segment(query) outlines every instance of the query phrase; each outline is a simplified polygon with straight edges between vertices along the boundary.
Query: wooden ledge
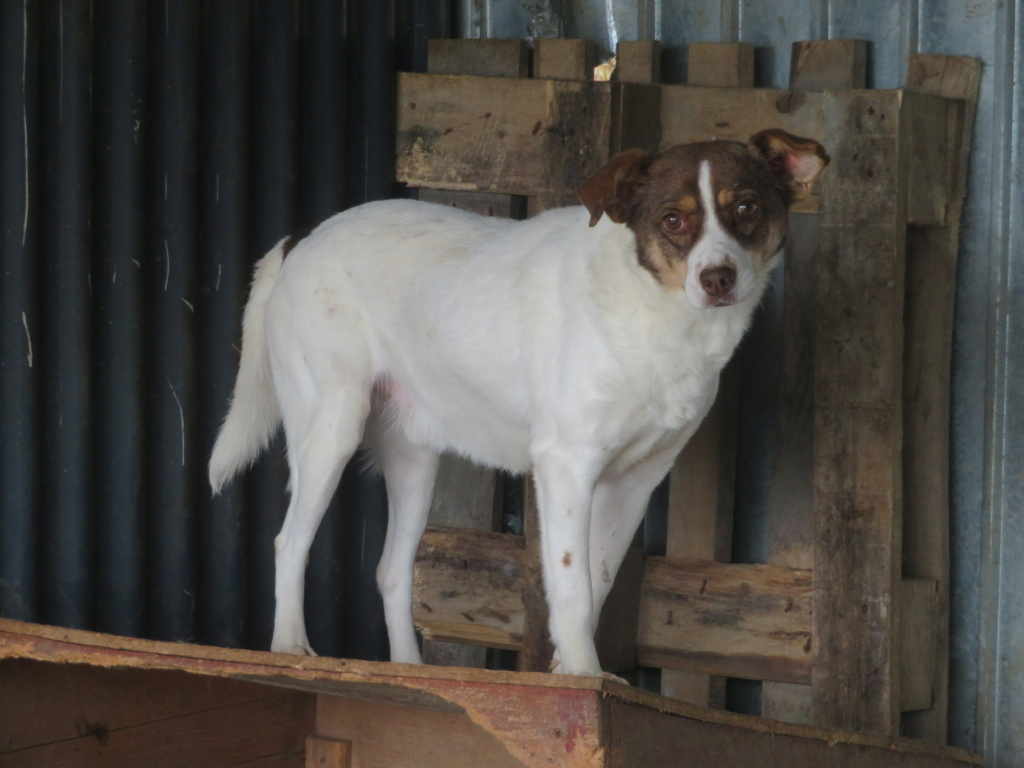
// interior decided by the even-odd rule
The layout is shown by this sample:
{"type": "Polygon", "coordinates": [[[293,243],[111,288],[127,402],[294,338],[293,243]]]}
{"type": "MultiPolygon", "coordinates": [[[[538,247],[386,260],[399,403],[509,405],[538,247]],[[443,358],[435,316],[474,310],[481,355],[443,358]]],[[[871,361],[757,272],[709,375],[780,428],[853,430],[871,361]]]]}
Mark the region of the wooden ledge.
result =
{"type": "MultiPolygon", "coordinates": [[[[703,760],[717,748],[716,765],[747,765],[755,754],[766,765],[819,755],[831,765],[892,765],[943,768],[982,764],[979,758],[963,751],[920,742],[846,733],[786,724],[693,706],[605,679],[320,658],[300,658],[287,655],[135,639],[0,619],[0,671],[13,660],[117,670],[169,671],[245,682],[316,695],[318,701],[341,699],[463,715],[497,740],[518,763],[529,766],[554,764],[588,766],[660,766],[668,753],[703,760]]],[[[330,724],[317,720],[318,734],[333,737],[330,724]]],[[[354,754],[359,750],[359,733],[351,736],[354,754]]],[[[330,713],[332,708],[321,703],[319,712],[330,713]]]]}

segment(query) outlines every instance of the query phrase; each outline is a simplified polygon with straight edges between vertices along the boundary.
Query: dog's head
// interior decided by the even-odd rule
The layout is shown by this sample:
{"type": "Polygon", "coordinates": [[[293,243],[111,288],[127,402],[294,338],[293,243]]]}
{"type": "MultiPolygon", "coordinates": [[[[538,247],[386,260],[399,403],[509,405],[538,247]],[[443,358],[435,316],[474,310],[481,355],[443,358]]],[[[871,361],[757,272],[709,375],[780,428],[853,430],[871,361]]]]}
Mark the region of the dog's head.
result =
{"type": "Polygon", "coordinates": [[[620,153],[583,183],[578,195],[590,213],[592,227],[606,214],[612,221],[626,225],[636,234],[639,263],[669,289],[683,289],[689,302],[699,309],[740,303],[755,293],[786,239],[789,205],[808,194],[811,183],[830,160],[821,144],[773,128],[753,135],[748,143],[717,141],[678,146],[653,155],[637,150],[620,153]]]}

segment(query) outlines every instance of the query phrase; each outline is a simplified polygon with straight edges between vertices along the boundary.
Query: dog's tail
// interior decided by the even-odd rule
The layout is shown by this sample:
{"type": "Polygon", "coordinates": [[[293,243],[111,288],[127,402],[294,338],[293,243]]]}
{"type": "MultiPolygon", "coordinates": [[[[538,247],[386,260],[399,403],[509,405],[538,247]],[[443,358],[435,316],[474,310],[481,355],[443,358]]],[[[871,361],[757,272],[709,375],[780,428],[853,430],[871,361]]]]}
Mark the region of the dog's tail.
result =
{"type": "Polygon", "coordinates": [[[239,472],[252,464],[265,447],[279,426],[281,419],[272,378],[266,331],[266,306],[283,261],[285,240],[283,240],[256,264],[249,300],[243,316],[242,347],[239,369],[229,410],[218,436],[210,459],[209,478],[214,495],[239,472]]]}

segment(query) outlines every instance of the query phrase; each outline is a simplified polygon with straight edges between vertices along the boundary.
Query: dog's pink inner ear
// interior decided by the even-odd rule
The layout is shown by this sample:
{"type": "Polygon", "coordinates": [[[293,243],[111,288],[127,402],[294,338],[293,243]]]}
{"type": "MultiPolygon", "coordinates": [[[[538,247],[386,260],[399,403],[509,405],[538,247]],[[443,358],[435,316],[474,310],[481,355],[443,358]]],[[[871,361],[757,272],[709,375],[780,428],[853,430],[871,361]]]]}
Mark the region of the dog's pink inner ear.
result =
{"type": "Polygon", "coordinates": [[[794,200],[805,197],[810,194],[810,185],[828,164],[830,159],[823,146],[815,140],[799,137],[778,129],[769,129],[760,132],[751,137],[747,147],[755,154],[761,157],[791,191],[794,200]]]}
{"type": "Polygon", "coordinates": [[[623,223],[628,216],[628,212],[636,202],[638,193],[643,184],[642,180],[649,155],[641,150],[629,150],[616,155],[605,165],[585,180],[578,190],[578,197],[591,215],[590,226],[596,226],[602,215],[607,214],[612,221],[623,223]]]}

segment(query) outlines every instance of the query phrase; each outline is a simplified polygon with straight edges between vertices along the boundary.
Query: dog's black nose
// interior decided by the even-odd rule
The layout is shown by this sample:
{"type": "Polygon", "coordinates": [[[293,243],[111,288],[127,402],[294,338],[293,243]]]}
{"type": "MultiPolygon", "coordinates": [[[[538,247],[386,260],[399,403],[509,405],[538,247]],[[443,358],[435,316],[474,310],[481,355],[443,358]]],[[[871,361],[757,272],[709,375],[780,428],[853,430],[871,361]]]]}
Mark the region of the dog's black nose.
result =
{"type": "Polygon", "coordinates": [[[736,280],[736,271],[731,267],[721,266],[703,270],[700,275],[700,281],[703,288],[707,294],[713,297],[718,298],[725,296],[731,291],[735,284],[736,280]]]}

